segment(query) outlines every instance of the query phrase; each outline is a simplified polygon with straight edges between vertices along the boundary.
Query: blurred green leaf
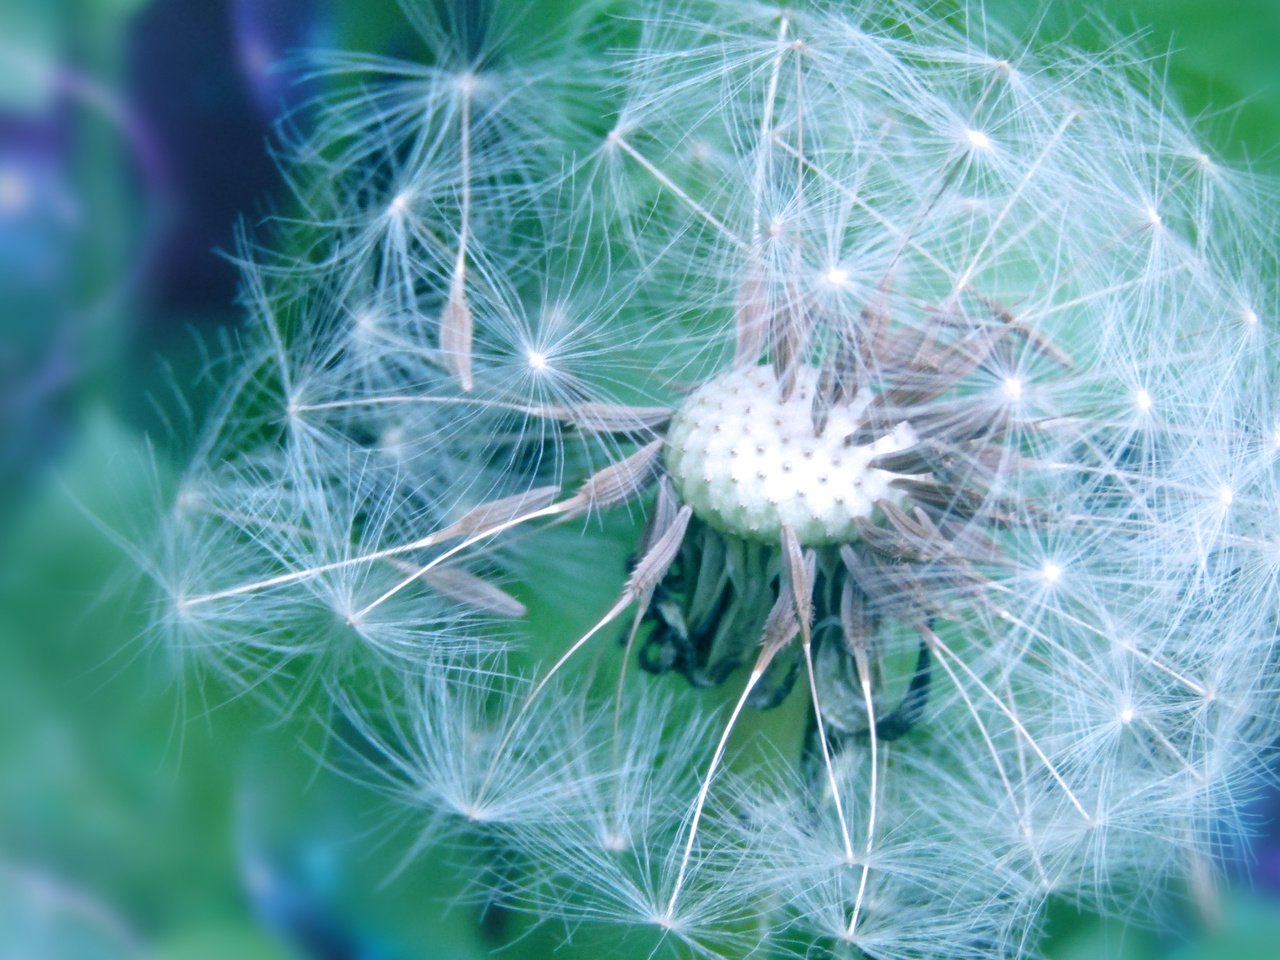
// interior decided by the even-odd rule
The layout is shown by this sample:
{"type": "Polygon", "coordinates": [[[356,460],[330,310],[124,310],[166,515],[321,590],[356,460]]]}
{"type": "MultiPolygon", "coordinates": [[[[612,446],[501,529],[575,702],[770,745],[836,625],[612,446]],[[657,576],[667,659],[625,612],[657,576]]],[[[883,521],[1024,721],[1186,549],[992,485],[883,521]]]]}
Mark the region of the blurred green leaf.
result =
{"type": "Polygon", "coordinates": [[[182,931],[179,935],[157,944],[149,953],[150,960],[246,960],[297,960],[297,954],[286,950],[275,938],[252,926],[228,922],[223,924],[182,931]]]}
{"type": "Polygon", "coordinates": [[[1245,893],[1236,893],[1225,898],[1224,923],[1220,929],[1205,934],[1201,939],[1171,954],[1168,960],[1273,960],[1280,952],[1280,912],[1273,901],[1245,893]]]}

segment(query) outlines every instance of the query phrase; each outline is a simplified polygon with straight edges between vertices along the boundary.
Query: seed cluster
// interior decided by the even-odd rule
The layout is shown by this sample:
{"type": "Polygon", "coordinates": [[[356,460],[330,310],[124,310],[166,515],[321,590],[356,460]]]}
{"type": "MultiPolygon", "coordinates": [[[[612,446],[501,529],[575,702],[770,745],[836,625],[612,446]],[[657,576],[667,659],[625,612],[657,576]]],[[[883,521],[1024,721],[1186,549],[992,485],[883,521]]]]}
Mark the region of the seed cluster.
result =
{"type": "Polygon", "coordinates": [[[1124,52],[1031,51],[987,23],[979,4],[959,20],[897,0],[771,6],[730,0],[635,0],[641,23],[629,56],[594,58],[506,20],[482,36],[436,17],[490,5],[404,1],[434,52],[423,63],[332,54],[320,66],[350,81],[319,100],[316,132],[295,148],[290,177],[308,221],[285,232],[286,251],[245,250],[246,299],[255,331],[156,542],[137,549],[162,594],[154,631],[174,653],[301,706],[307,685],[361,742],[359,757],[423,827],[422,847],[463,835],[493,910],[558,920],[593,948],[596,924],[624,923],[661,955],[852,960],[1033,960],[1047,902],[1147,919],[1164,885],[1212,900],[1210,874],[1279,732],[1280,400],[1275,187],[1210,160],[1192,129],[1167,108],[1160,75],[1124,52]],[[613,593],[610,557],[633,554],[627,582],[613,593]]]}
{"type": "Polygon", "coordinates": [[[791,395],[785,396],[771,365],[737,368],[712,378],[687,398],[673,419],[667,439],[667,467],[681,497],[702,519],[725,532],[776,543],[784,526],[792,528],[800,543],[808,546],[844,542],[857,538],[857,521],[870,518],[876,501],[891,495],[890,483],[898,474],[868,466],[873,457],[901,451],[915,443],[914,433],[905,421],[869,444],[851,442],[860,427],[859,411],[871,401],[870,393],[833,408],[822,431],[814,429],[811,404],[820,371],[808,367],[798,370],[791,395]]]}

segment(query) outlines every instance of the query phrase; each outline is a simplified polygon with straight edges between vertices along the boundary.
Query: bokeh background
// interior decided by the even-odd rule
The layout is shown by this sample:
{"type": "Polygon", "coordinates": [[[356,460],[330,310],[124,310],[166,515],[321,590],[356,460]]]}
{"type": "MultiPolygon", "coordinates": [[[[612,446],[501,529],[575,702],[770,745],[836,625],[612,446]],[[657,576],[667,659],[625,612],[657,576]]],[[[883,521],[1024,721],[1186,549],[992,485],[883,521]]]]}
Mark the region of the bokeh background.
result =
{"type": "MultiPolygon", "coordinates": [[[[305,708],[287,717],[212,684],[180,679],[142,639],[146,609],[112,533],[143,530],[184,425],[182,395],[198,415],[208,358],[237,323],[235,269],[225,256],[237,225],[289,207],[270,153],[273,122],[314,93],[287,58],[302,47],[337,46],[414,56],[422,53],[393,0],[0,0],[0,960],[149,957],[170,960],[310,958],[469,958],[486,956],[525,922],[465,899],[465,851],[434,849],[404,865],[417,830],[360,787],[318,762],[323,733],[305,708]]],[[[1084,45],[1107,42],[1089,14],[1143,36],[1142,49],[1168,59],[1169,86],[1219,155],[1280,175],[1280,0],[1100,0],[1086,9],[1074,0],[985,0],[986,15],[1024,36],[1071,34],[1084,45]]],[[[1212,930],[1176,910],[1152,931],[1135,931],[1063,908],[1051,917],[1049,952],[1057,960],[1264,960],[1280,952],[1280,795],[1272,791],[1249,812],[1258,830],[1250,863],[1233,869],[1221,925],[1212,930]]],[[[613,957],[597,942],[560,947],[557,930],[524,936],[504,957],[613,957]]],[[[527,29],[553,32],[565,10],[584,2],[627,14],[628,0],[542,0],[527,29]]]]}

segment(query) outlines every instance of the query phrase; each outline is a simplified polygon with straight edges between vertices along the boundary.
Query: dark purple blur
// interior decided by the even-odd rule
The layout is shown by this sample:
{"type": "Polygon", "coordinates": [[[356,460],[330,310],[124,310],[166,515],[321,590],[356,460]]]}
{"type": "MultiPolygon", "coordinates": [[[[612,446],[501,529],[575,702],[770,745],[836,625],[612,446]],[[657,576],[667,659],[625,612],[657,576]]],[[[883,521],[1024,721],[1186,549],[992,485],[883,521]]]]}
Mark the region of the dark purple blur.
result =
{"type": "Polygon", "coordinates": [[[140,14],[131,33],[129,88],[131,98],[160,138],[175,175],[175,224],[149,289],[159,323],[172,312],[224,308],[234,296],[235,272],[211,251],[230,249],[237,219],[268,213],[281,181],[268,153],[271,124],[305,95],[295,76],[278,65],[292,52],[324,43],[329,34],[326,0],[157,0],[140,14]]]}
{"type": "Polygon", "coordinates": [[[232,249],[235,224],[288,204],[268,149],[274,121],[308,94],[283,63],[297,50],[332,43],[328,0],[153,0],[124,25],[118,41],[87,33],[89,22],[69,11],[59,23],[59,48],[10,54],[37,80],[44,97],[30,104],[0,106],[0,519],[17,492],[39,478],[68,438],[82,397],[123,380],[137,394],[136,378],[156,375],[155,355],[171,353],[192,327],[205,330],[235,324],[236,270],[218,251],[232,249]],[[82,62],[78,50],[123,44],[121,76],[105,78],[82,62]]]}

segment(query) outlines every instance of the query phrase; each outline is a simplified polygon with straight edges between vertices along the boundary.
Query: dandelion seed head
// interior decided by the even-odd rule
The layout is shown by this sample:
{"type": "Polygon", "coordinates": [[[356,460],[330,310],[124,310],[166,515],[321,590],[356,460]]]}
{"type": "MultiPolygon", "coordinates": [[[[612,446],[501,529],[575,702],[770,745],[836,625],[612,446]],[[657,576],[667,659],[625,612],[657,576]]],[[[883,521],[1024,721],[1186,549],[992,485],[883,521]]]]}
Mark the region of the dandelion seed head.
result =
{"type": "Polygon", "coordinates": [[[719,0],[645,6],[633,51],[616,61],[490,29],[477,55],[422,11],[432,64],[332,55],[321,63],[358,81],[320,103],[317,130],[293,151],[307,253],[245,268],[253,332],[191,471],[199,502],[178,495],[149,569],[167,594],[157,627],[183,656],[197,650],[241,685],[296,672],[323,682],[377,757],[369,776],[414,811],[485,843],[518,870],[482,872],[501,902],[540,916],[656,927],[695,953],[741,955],[732,932],[749,928],[786,957],[836,942],[879,957],[1010,956],[1036,936],[1047,893],[1111,910],[1211,849],[1216,808],[1243,783],[1255,745],[1274,738],[1275,673],[1266,668],[1280,586],[1271,538],[1279,479],[1258,449],[1279,451],[1273,345],[1264,332],[1275,213],[1252,179],[1211,163],[1163,95],[1159,73],[1120,48],[1106,59],[1026,46],[1015,67],[973,39],[1023,50],[993,27],[976,32],[908,6],[810,4],[776,11],[719,0]],[[571,578],[582,594],[560,612],[583,628],[529,639],[519,596],[537,596],[571,578]],[[658,684],[622,663],[728,691],[714,723],[678,685],[658,684]],[[784,757],[741,763],[739,719],[758,711],[758,734],[784,757]],[[631,557],[621,593],[586,596],[608,576],[565,577],[571,565],[621,572],[631,557]],[[808,716],[804,747],[767,713],[787,701],[808,716]],[[518,641],[530,675],[513,678],[504,652],[518,641]],[[602,142],[597,116],[619,117],[602,142]]]}
{"type": "Polygon", "coordinates": [[[892,497],[892,472],[868,467],[872,458],[909,447],[915,438],[908,424],[900,424],[870,443],[850,443],[861,427],[856,406],[835,411],[820,434],[814,428],[811,412],[817,377],[815,370],[798,371],[793,393],[785,399],[771,369],[763,366],[728,372],[710,380],[688,398],[674,418],[668,439],[667,463],[677,489],[699,516],[727,531],[755,539],[776,540],[785,524],[806,544],[856,539],[858,522],[869,518],[878,500],[892,497]]]}

